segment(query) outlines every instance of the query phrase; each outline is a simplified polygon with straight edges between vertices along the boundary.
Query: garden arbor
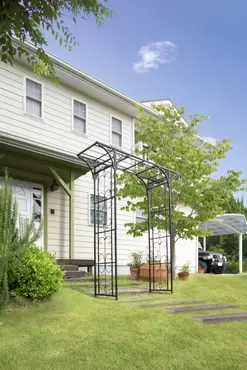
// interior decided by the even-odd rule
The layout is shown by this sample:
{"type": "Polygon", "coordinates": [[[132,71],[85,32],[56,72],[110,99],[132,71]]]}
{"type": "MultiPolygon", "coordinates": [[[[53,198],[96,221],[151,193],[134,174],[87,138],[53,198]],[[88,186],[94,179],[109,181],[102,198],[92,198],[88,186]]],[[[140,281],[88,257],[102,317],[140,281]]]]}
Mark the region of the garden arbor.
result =
{"type": "Polygon", "coordinates": [[[148,248],[149,270],[149,292],[160,291],[168,291],[173,292],[172,272],[172,245],[173,237],[172,214],[172,180],[179,175],[177,172],[168,169],[145,159],[123,151],[114,147],[96,142],[77,154],[79,158],[84,161],[91,171],[94,183],[94,191],[93,200],[94,208],[90,216],[94,226],[94,292],[95,296],[111,296],[118,300],[118,215],[117,192],[117,177],[119,173],[126,172],[133,175],[142,182],[146,189],[146,194],[148,206],[147,223],[148,221],[148,248]],[[157,187],[159,190],[159,206],[153,201],[157,187]],[[165,266],[166,274],[166,279],[162,275],[162,266],[165,266]],[[163,226],[159,229],[155,226],[158,224],[163,226]]]}

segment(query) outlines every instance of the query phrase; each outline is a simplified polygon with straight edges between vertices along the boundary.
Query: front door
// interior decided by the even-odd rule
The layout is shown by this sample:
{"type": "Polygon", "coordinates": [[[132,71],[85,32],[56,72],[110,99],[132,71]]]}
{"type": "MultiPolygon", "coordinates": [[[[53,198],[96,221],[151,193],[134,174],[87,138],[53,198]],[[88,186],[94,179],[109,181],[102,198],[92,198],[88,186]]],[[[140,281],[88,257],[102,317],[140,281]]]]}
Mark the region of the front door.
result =
{"type": "MultiPolygon", "coordinates": [[[[31,219],[34,214],[34,219],[35,227],[38,228],[40,224],[42,218],[43,212],[43,187],[42,185],[25,182],[17,180],[13,180],[13,193],[18,204],[18,210],[20,217],[25,218],[31,219]]],[[[43,233],[40,238],[36,241],[36,245],[42,248],[43,246],[43,233]]]]}

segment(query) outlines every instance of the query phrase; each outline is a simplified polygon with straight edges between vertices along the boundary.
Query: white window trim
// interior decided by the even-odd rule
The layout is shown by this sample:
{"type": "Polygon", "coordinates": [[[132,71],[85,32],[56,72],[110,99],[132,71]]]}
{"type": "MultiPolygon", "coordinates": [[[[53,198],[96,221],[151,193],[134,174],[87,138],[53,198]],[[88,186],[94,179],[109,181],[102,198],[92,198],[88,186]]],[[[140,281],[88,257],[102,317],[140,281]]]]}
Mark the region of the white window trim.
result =
{"type": "Polygon", "coordinates": [[[24,77],[23,75],[23,108],[24,114],[30,117],[40,120],[44,120],[44,84],[39,80],[34,79],[32,76],[25,75],[24,77]],[[28,79],[32,81],[41,85],[41,92],[42,96],[41,103],[41,117],[37,116],[31,114],[26,111],[26,80],[28,79]]]}
{"type": "MultiPolygon", "coordinates": [[[[89,192],[88,195],[88,224],[89,226],[93,226],[94,228],[94,223],[91,223],[91,195],[95,195],[91,192],[89,192]]],[[[104,226],[108,227],[109,226],[108,223],[108,211],[106,207],[106,216],[107,224],[104,226]]]]}
{"type": "Polygon", "coordinates": [[[145,222],[147,220],[147,216],[142,216],[144,217],[137,216],[137,212],[135,210],[135,223],[137,223],[136,220],[138,218],[143,218],[143,222],[145,222]]]}
{"type": "Polygon", "coordinates": [[[72,98],[71,96],[71,131],[77,135],[84,136],[82,137],[87,137],[88,133],[88,103],[78,98],[73,96],[72,98]],[[81,133],[75,130],[74,127],[74,101],[76,101],[85,105],[86,107],[86,124],[85,133],[81,133]]]}
{"type": "Polygon", "coordinates": [[[124,127],[124,123],[123,119],[116,115],[111,114],[110,117],[110,141],[111,145],[114,145],[114,147],[119,148],[123,148],[123,137],[124,127]],[[121,140],[121,145],[120,147],[113,144],[112,139],[112,118],[114,118],[120,121],[121,121],[122,125],[121,140]]]}

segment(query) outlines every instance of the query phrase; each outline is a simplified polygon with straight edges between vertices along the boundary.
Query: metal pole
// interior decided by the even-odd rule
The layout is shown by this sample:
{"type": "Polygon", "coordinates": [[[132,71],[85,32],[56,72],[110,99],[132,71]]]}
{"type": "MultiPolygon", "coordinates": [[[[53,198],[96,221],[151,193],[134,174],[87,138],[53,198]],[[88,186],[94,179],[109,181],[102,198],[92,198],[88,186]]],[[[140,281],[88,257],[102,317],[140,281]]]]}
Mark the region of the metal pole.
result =
{"type": "Polygon", "coordinates": [[[239,236],[239,272],[241,275],[243,271],[242,266],[242,233],[240,233],[239,236]]]}
{"type": "Polygon", "coordinates": [[[203,239],[203,250],[206,251],[206,235],[203,239]]]}
{"type": "Polygon", "coordinates": [[[96,255],[97,257],[96,248],[97,241],[96,238],[96,209],[95,205],[96,201],[96,178],[97,177],[93,176],[94,186],[94,296],[96,296],[96,263],[96,255]]]}
{"type": "Polygon", "coordinates": [[[151,269],[150,265],[151,259],[151,241],[150,222],[150,190],[147,184],[147,192],[148,210],[148,240],[149,258],[149,291],[151,294],[151,269]]]}
{"type": "MultiPolygon", "coordinates": [[[[168,177],[169,195],[169,201],[168,205],[169,211],[169,216],[170,240],[170,259],[171,275],[170,273],[171,279],[171,293],[173,293],[173,250],[175,250],[175,244],[173,249],[173,245],[174,239],[173,231],[172,212],[172,204],[171,199],[172,195],[171,190],[171,175],[169,171],[168,173],[168,177]]],[[[175,256],[174,257],[175,259],[175,256]]]]}
{"type": "Polygon", "coordinates": [[[116,300],[118,300],[118,268],[117,263],[118,265],[117,256],[117,192],[116,177],[117,165],[116,154],[116,150],[114,150],[114,227],[115,231],[114,238],[115,256],[115,288],[116,300]]]}

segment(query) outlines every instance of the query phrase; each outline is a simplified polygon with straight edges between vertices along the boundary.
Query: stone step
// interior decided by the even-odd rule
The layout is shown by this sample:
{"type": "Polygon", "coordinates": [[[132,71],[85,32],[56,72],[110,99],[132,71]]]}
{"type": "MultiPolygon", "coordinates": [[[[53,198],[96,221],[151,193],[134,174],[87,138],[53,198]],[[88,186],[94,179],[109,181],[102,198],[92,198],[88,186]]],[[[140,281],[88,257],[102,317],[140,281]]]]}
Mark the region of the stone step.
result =
{"type": "MultiPolygon", "coordinates": [[[[138,288],[133,289],[129,288],[127,289],[123,288],[119,288],[118,290],[118,294],[142,294],[147,293],[150,291],[147,289],[136,289],[138,288]]],[[[101,285],[102,293],[104,288],[103,286],[102,286],[101,285]]],[[[80,285],[80,288],[84,287],[84,285],[80,285]]],[[[92,294],[93,294],[93,291],[88,292],[92,294]]]]}
{"type": "Polygon", "coordinates": [[[163,296],[160,294],[156,295],[158,296],[153,296],[152,298],[148,298],[132,299],[118,301],[118,303],[137,303],[145,301],[154,301],[159,300],[165,298],[171,298],[171,295],[170,294],[168,295],[163,294],[163,296]]]}
{"type": "Polygon", "coordinates": [[[211,324],[223,322],[229,322],[234,321],[247,320],[247,314],[246,312],[243,312],[239,313],[233,313],[217,315],[199,316],[193,316],[188,318],[190,319],[202,322],[203,323],[211,324]]]}
{"type": "Polygon", "coordinates": [[[147,288],[140,289],[136,288],[119,288],[118,291],[119,294],[139,294],[148,293],[149,291],[149,289],[147,288]]]}
{"type": "Polygon", "coordinates": [[[76,265],[60,265],[61,269],[67,271],[78,271],[78,266],[76,265]]]}
{"type": "Polygon", "coordinates": [[[185,312],[198,311],[217,310],[233,308],[239,308],[240,306],[241,305],[231,304],[210,304],[206,305],[194,306],[190,306],[175,308],[170,308],[166,311],[169,313],[181,313],[185,312]]]}
{"type": "MultiPolygon", "coordinates": [[[[85,279],[82,277],[72,278],[68,278],[64,277],[64,281],[67,282],[81,282],[85,279]]],[[[74,285],[77,286],[79,285],[74,285]]],[[[82,286],[81,284],[80,287],[82,286]]]]}
{"type": "Polygon", "coordinates": [[[149,308],[163,306],[183,305],[190,304],[204,303],[207,301],[199,301],[189,300],[187,301],[177,301],[179,302],[174,301],[158,303],[150,304],[144,304],[139,306],[139,307],[144,308],[149,308]]]}
{"type": "Polygon", "coordinates": [[[67,279],[72,278],[80,278],[85,277],[86,272],[84,271],[80,271],[76,270],[78,271],[67,271],[65,272],[65,276],[63,276],[67,279]]]}

